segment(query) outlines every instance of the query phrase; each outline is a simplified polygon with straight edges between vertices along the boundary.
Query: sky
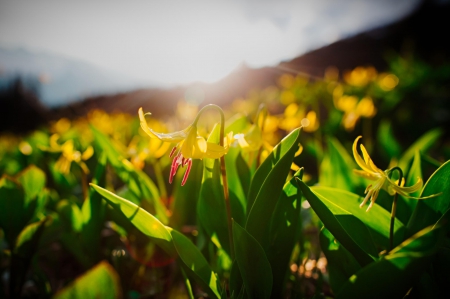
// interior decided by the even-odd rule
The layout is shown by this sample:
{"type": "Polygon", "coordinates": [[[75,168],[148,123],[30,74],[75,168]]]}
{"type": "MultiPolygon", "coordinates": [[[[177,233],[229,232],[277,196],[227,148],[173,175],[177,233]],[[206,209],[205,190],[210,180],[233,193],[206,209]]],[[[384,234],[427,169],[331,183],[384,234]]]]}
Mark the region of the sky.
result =
{"type": "Polygon", "coordinates": [[[190,83],[194,81],[213,82],[219,80],[244,63],[251,67],[259,67],[275,65],[281,61],[291,59],[310,50],[375,27],[392,22],[411,12],[421,0],[316,0],[312,1],[276,0],[234,0],[148,1],[139,0],[127,1],[111,0],[79,1],[53,0],[16,1],[0,0],[0,46],[21,47],[37,51],[44,51],[82,60],[111,71],[145,82],[167,86],[190,83]]]}

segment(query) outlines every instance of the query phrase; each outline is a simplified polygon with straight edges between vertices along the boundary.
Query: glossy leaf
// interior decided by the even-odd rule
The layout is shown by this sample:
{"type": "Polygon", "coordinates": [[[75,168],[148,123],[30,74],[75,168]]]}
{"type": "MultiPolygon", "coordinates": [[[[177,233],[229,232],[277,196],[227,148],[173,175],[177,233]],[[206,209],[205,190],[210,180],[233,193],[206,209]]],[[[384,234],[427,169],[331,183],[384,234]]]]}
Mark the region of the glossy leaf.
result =
{"type": "MultiPolygon", "coordinates": [[[[299,180],[299,186],[303,194],[326,227],[346,249],[352,253],[361,266],[364,266],[371,263],[377,255],[377,249],[374,244],[372,238],[372,231],[359,219],[355,217],[352,213],[335,202],[329,200],[324,196],[312,190],[305,184],[299,180]]],[[[344,194],[335,194],[334,199],[343,199],[344,194]]],[[[326,189],[336,190],[337,193],[338,189],[328,188],[326,189]]],[[[351,202],[355,200],[354,197],[351,202]]]]}
{"type": "Polygon", "coordinates": [[[340,289],[351,276],[361,269],[361,267],[350,252],[338,242],[328,229],[323,227],[319,235],[321,248],[327,259],[327,268],[329,276],[329,281],[332,289],[335,294],[339,292],[340,289]]]}
{"type": "Polygon", "coordinates": [[[263,249],[256,239],[252,236],[242,227],[237,223],[233,221],[233,238],[236,258],[245,288],[247,296],[250,298],[270,298],[273,280],[272,269],[263,249]]]}
{"type": "MultiPolygon", "coordinates": [[[[199,201],[197,207],[197,214],[201,223],[203,228],[211,239],[212,235],[216,235],[222,248],[230,255],[231,255],[226,209],[224,194],[221,175],[220,163],[220,159],[211,159],[205,158],[203,161],[203,177],[199,201]]],[[[208,138],[208,142],[218,142],[219,138],[220,127],[217,125],[208,138]]]]}
{"type": "Polygon", "coordinates": [[[54,299],[87,298],[100,298],[109,299],[122,298],[119,276],[112,266],[105,262],[101,262],[93,268],[82,275],[69,285],[60,291],[53,297],[54,299]]]}
{"type": "Polygon", "coordinates": [[[416,151],[420,151],[422,153],[426,153],[436,142],[439,139],[443,132],[441,129],[437,128],[429,131],[424,134],[405,151],[399,160],[398,166],[402,169],[404,173],[408,173],[409,168],[411,160],[413,159],[416,151]]]}
{"type": "Polygon", "coordinates": [[[247,203],[246,196],[251,176],[247,163],[243,160],[241,148],[236,147],[232,147],[226,155],[225,158],[230,200],[233,217],[233,219],[242,225],[245,225],[246,211],[247,203]]]}
{"type": "Polygon", "coordinates": [[[28,205],[30,201],[36,198],[45,186],[46,182],[46,178],[45,173],[36,166],[32,165],[28,167],[17,176],[17,180],[21,183],[25,193],[25,205],[28,205]]]}
{"type": "Polygon", "coordinates": [[[358,182],[358,177],[353,175],[353,169],[356,169],[356,166],[349,154],[336,138],[329,137],[327,140],[328,150],[327,154],[325,154],[320,168],[319,184],[322,186],[332,187],[350,191],[354,189],[354,185],[358,182]]]}
{"type": "Polygon", "coordinates": [[[155,217],[146,211],[136,205],[125,199],[120,197],[113,193],[94,184],[90,184],[110,205],[119,210],[125,215],[133,225],[143,233],[154,240],[171,255],[173,256],[175,252],[172,243],[172,238],[166,227],[155,217]]]}
{"type": "Polygon", "coordinates": [[[31,218],[32,214],[28,210],[25,204],[25,196],[21,187],[9,178],[4,177],[0,179],[0,212],[0,226],[4,231],[6,239],[11,247],[15,245],[15,239],[31,218]]]}
{"type": "Polygon", "coordinates": [[[184,266],[189,269],[194,278],[201,283],[205,290],[210,294],[220,294],[215,284],[215,274],[205,262],[204,258],[198,249],[185,237],[179,233],[164,225],[155,217],[129,201],[118,196],[111,192],[91,183],[92,187],[116,209],[120,210],[138,230],[150,238],[170,255],[174,257],[178,255],[183,262],[184,266]]]}
{"type": "Polygon", "coordinates": [[[435,197],[427,199],[419,200],[408,224],[408,234],[411,235],[423,228],[432,225],[438,221],[450,207],[450,159],[434,172],[426,183],[422,191],[421,196],[429,196],[435,194],[441,194],[435,197]]]}
{"type": "Polygon", "coordinates": [[[282,296],[289,267],[289,263],[294,246],[298,242],[301,232],[301,219],[300,215],[301,209],[301,199],[302,195],[297,185],[296,178],[302,178],[304,169],[300,169],[284,187],[276,206],[272,216],[269,234],[270,244],[266,251],[272,269],[273,279],[272,298],[282,296]]]}
{"type": "Polygon", "coordinates": [[[209,291],[209,295],[214,298],[215,297],[220,298],[220,287],[218,279],[215,273],[211,269],[208,263],[198,249],[187,237],[180,233],[172,229],[170,232],[172,236],[176,251],[186,267],[189,271],[194,273],[200,278],[199,282],[201,282],[204,290],[209,291]]]}
{"type": "MultiPolygon", "coordinates": [[[[359,206],[363,199],[361,196],[353,193],[337,189],[317,186],[310,189],[317,194],[323,196],[324,203],[332,210],[336,205],[354,216],[364,223],[369,230],[371,236],[377,247],[383,248],[387,248],[389,243],[390,212],[375,204],[368,213],[365,208],[360,208],[359,206]]],[[[394,245],[398,244],[404,240],[405,228],[401,222],[396,219],[394,229],[394,245]]]]}
{"type": "Polygon", "coordinates": [[[343,285],[336,298],[403,298],[411,287],[415,285],[418,281],[421,273],[425,271],[429,263],[431,256],[435,251],[438,243],[442,235],[442,231],[438,229],[432,229],[428,227],[393,249],[391,253],[372,263],[355,274],[343,285]]]}
{"type": "Polygon", "coordinates": [[[295,154],[299,148],[300,127],[292,132],[286,137],[274,148],[272,152],[264,161],[255,174],[251,183],[248,199],[248,204],[247,208],[248,214],[246,226],[246,230],[264,247],[268,244],[268,234],[271,216],[276,206],[277,200],[280,196],[292,163],[295,154]]]}

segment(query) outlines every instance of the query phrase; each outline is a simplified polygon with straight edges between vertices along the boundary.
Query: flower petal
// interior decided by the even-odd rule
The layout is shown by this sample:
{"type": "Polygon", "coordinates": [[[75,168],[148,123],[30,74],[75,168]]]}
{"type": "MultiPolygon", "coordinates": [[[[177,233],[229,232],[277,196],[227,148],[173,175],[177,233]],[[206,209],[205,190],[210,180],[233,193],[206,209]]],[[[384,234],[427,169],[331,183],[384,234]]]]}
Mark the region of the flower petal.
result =
{"type": "Polygon", "coordinates": [[[418,178],[418,180],[413,186],[405,187],[401,187],[396,184],[390,180],[390,181],[392,184],[392,188],[398,193],[404,196],[414,192],[422,188],[423,184],[423,182],[421,178],[418,178]]]}
{"type": "Polygon", "coordinates": [[[357,164],[365,171],[371,173],[373,173],[373,170],[367,166],[365,162],[362,158],[357,151],[357,144],[359,139],[363,137],[362,136],[358,136],[355,140],[352,148],[354,157],[357,164]]]}
{"type": "Polygon", "coordinates": [[[163,141],[170,142],[175,142],[173,143],[179,142],[187,137],[192,127],[191,125],[189,126],[185,129],[184,130],[171,133],[160,133],[156,132],[149,128],[142,109],[141,107],[138,112],[140,121],[141,128],[152,138],[157,138],[163,141]]]}
{"type": "Polygon", "coordinates": [[[380,176],[377,176],[376,174],[369,172],[353,169],[353,172],[358,175],[367,179],[372,180],[376,180],[380,179],[380,176]]]}

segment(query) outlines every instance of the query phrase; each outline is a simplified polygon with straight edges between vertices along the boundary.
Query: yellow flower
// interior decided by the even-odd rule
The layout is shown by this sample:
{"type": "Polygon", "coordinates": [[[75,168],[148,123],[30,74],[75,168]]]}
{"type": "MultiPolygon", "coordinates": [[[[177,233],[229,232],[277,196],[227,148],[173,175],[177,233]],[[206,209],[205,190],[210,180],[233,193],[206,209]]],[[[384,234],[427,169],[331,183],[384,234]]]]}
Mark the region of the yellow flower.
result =
{"type": "Polygon", "coordinates": [[[40,147],[42,150],[50,152],[60,152],[62,153],[60,157],[55,164],[55,168],[58,169],[61,173],[68,174],[70,170],[71,163],[74,162],[78,164],[87,175],[89,171],[87,165],[83,161],[87,160],[92,156],[94,152],[92,146],[90,146],[82,153],[79,151],[74,150],[73,140],[68,140],[62,145],[58,144],[59,134],[53,134],[50,138],[50,148],[40,147]]]}
{"type": "MultiPolygon", "coordinates": [[[[368,186],[365,191],[366,196],[360,206],[363,207],[370,198],[371,202],[366,211],[369,211],[372,207],[376,200],[380,189],[384,189],[391,195],[397,193],[405,197],[410,198],[419,199],[408,195],[422,188],[423,184],[422,179],[418,177],[418,181],[412,186],[408,187],[398,186],[398,183],[390,179],[389,176],[390,170],[383,171],[376,166],[368,154],[364,146],[361,144],[360,148],[362,152],[364,159],[358,154],[357,147],[358,140],[363,136],[358,136],[353,143],[353,154],[356,162],[363,170],[354,170],[355,173],[360,176],[368,179],[374,181],[374,183],[368,186]]],[[[429,198],[427,197],[422,197],[420,199],[429,198]]],[[[405,184],[404,183],[403,179],[401,185],[405,184]]]]}
{"type": "Polygon", "coordinates": [[[212,143],[206,141],[204,137],[198,135],[196,121],[183,130],[171,133],[158,133],[149,128],[142,109],[141,107],[138,112],[139,115],[141,128],[152,138],[156,138],[165,142],[177,143],[170,153],[170,157],[173,157],[173,159],[169,178],[169,182],[172,183],[174,177],[179,167],[188,165],[181,184],[184,185],[188,177],[192,164],[192,159],[198,159],[209,158],[216,159],[221,157],[227,153],[233,137],[231,131],[224,139],[224,146],[212,143]]]}

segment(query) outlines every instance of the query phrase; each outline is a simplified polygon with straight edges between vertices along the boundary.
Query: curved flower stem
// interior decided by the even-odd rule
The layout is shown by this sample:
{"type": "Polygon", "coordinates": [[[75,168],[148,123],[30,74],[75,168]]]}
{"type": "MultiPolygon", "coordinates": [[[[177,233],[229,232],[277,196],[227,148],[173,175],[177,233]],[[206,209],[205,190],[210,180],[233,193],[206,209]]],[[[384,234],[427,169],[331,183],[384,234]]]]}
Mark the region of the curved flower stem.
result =
{"type": "MultiPolygon", "coordinates": [[[[228,187],[226,170],[225,163],[225,155],[220,158],[222,181],[226,208],[227,218],[228,232],[229,238],[231,259],[234,260],[234,246],[232,232],[232,218],[231,207],[229,197],[229,192],[228,187]]],[[[222,109],[218,105],[210,104],[205,106],[198,112],[197,116],[194,121],[193,124],[197,123],[200,116],[205,110],[210,109],[214,109],[220,113],[221,122],[220,137],[220,145],[224,146],[225,117],[222,109]]]]}
{"type": "MultiPolygon", "coordinates": [[[[390,226],[390,243],[389,252],[393,249],[394,229],[395,219],[397,204],[398,193],[395,193],[392,205],[391,213],[390,226]]],[[[401,186],[403,178],[403,173],[401,169],[398,166],[393,168],[389,171],[389,175],[390,174],[395,170],[399,171],[399,176],[398,185],[401,186]]]]}

